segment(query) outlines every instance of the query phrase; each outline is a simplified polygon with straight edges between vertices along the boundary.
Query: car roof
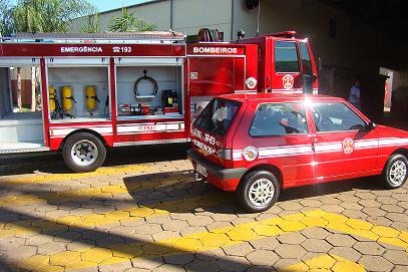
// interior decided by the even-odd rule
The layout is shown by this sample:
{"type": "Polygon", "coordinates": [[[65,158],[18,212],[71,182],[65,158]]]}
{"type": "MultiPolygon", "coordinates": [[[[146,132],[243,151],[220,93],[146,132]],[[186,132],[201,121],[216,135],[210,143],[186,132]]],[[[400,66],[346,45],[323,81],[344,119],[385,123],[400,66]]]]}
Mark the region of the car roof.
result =
{"type": "Polygon", "coordinates": [[[233,94],[227,94],[219,96],[220,98],[238,101],[243,102],[241,101],[254,102],[279,102],[298,101],[302,101],[306,100],[313,101],[324,101],[341,102],[345,100],[342,98],[324,95],[308,94],[301,94],[269,93],[235,93],[233,94]]]}

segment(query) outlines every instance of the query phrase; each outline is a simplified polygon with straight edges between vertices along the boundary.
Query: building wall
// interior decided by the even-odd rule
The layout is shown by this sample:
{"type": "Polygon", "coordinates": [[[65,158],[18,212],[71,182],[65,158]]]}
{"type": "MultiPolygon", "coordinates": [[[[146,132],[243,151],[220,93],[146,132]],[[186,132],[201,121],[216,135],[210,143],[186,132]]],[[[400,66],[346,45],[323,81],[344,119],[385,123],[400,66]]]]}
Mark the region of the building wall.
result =
{"type": "MultiPolygon", "coordinates": [[[[158,1],[151,4],[142,5],[129,8],[128,11],[130,13],[134,13],[135,17],[144,19],[155,24],[159,30],[170,30],[170,1],[158,1]]],[[[101,31],[107,31],[109,25],[112,17],[120,17],[122,11],[120,9],[112,12],[101,14],[100,19],[100,23],[101,31]]]]}
{"type": "Polygon", "coordinates": [[[193,35],[198,33],[198,30],[204,27],[218,30],[224,32],[224,36],[228,41],[231,34],[231,1],[235,0],[208,0],[204,1],[200,0],[174,0],[173,13],[173,18],[174,22],[173,26],[173,30],[179,31],[189,35],[193,35]]]}
{"type": "MultiPolygon", "coordinates": [[[[361,23],[355,18],[346,15],[316,0],[287,0],[285,1],[261,1],[260,34],[276,32],[286,30],[296,30],[299,37],[309,37],[316,59],[320,59],[323,66],[333,66],[351,69],[358,71],[373,73],[379,73],[379,66],[394,68],[401,59],[389,57],[391,46],[387,47],[382,43],[383,39],[382,35],[361,23]],[[336,23],[336,38],[329,37],[329,29],[330,19],[336,23]],[[383,65],[386,61],[387,65],[383,65]]],[[[197,34],[199,29],[205,27],[218,29],[224,33],[225,40],[235,39],[237,31],[241,29],[247,33],[246,38],[256,35],[257,19],[257,9],[249,10],[245,7],[243,0],[209,0],[205,1],[199,0],[164,0],[150,2],[140,5],[135,5],[128,8],[129,12],[135,12],[135,16],[145,19],[157,25],[158,30],[173,30],[182,32],[187,35],[197,34]]],[[[112,16],[120,16],[121,9],[101,14],[101,31],[106,31],[112,16]]],[[[73,31],[78,31],[80,22],[83,18],[73,22],[73,31]]],[[[395,48],[393,52],[399,52],[395,48]]]]}
{"type": "MultiPolygon", "coordinates": [[[[324,66],[333,66],[346,67],[367,72],[379,72],[379,59],[375,57],[382,48],[382,44],[378,42],[381,38],[380,34],[357,22],[352,17],[345,15],[334,9],[314,0],[288,0],[286,1],[263,1],[261,6],[260,29],[260,33],[271,33],[286,30],[296,30],[299,37],[306,37],[310,39],[316,59],[320,58],[324,66]],[[337,23],[336,35],[335,39],[329,37],[329,24],[331,18],[337,23]]],[[[245,30],[248,36],[252,36],[256,34],[256,20],[257,10],[247,10],[244,6],[243,1],[238,1],[237,9],[235,7],[234,33],[241,29],[245,30]]]]}
{"type": "MultiPolygon", "coordinates": [[[[166,0],[164,1],[152,1],[151,3],[141,4],[130,6],[127,9],[129,13],[134,13],[135,18],[141,18],[156,25],[158,30],[166,30],[166,31],[170,29],[170,19],[171,1],[166,0]]],[[[104,32],[108,31],[108,27],[113,17],[121,17],[122,9],[115,9],[115,10],[103,12],[99,14],[100,31],[104,32]]],[[[70,32],[81,32],[81,27],[87,23],[89,19],[89,16],[85,16],[80,18],[76,19],[71,22],[70,32]]]]}

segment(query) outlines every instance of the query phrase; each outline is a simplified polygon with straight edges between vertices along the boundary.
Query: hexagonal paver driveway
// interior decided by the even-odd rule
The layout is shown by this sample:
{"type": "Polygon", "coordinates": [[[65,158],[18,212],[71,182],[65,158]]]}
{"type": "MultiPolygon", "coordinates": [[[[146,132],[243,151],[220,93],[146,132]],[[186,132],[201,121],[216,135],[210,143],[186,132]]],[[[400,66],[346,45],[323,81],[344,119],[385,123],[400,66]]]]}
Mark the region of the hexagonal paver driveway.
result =
{"type": "Polygon", "coordinates": [[[1,169],[0,186],[1,219],[0,239],[0,271],[28,270],[33,271],[269,271],[275,270],[290,271],[408,271],[408,198],[407,187],[392,191],[384,190],[373,178],[292,189],[283,192],[281,198],[275,206],[268,211],[260,214],[248,214],[240,209],[232,194],[221,192],[209,185],[201,182],[195,182],[190,163],[181,156],[172,160],[159,159],[154,162],[141,162],[103,167],[94,173],[80,174],[68,174],[60,161],[53,162],[51,174],[48,161],[10,166],[1,169]]]}

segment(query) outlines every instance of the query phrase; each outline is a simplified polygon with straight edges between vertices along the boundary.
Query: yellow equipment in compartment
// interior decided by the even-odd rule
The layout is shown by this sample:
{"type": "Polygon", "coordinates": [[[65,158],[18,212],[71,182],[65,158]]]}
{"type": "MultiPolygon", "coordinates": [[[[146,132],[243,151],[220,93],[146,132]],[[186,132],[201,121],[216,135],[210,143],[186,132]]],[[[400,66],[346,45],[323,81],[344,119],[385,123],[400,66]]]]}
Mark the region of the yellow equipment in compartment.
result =
{"type": "Polygon", "coordinates": [[[48,88],[49,96],[49,108],[50,112],[54,112],[56,110],[57,106],[57,99],[56,88],[52,85],[51,84],[48,88]]]}
{"type": "Polygon", "coordinates": [[[89,111],[91,115],[93,115],[93,111],[96,109],[97,103],[98,102],[100,102],[97,96],[96,89],[97,88],[93,85],[89,85],[85,87],[86,105],[88,111],[89,111]]]}
{"type": "Polygon", "coordinates": [[[75,116],[70,113],[73,107],[73,102],[76,103],[76,102],[72,94],[72,90],[71,86],[67,85],[61,87],[62,106],[63,112],[64,110],[64,115],[66,115],[72,118],[74,117],[75,119],[75,116]]]}

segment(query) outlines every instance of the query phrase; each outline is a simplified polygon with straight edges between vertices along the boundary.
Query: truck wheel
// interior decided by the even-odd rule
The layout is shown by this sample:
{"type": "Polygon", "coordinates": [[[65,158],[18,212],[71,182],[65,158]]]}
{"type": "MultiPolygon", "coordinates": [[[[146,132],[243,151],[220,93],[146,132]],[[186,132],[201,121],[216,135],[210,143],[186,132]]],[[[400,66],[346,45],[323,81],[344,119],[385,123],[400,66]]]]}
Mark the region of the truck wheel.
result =
{"type": "Polygon", "coordinates": [[[394,189],[401,187],[407,180],[408,176],[408,161],[405,155],[399,154],[395,154],[390,157],[383,171],[382,177],[384,183],[387,188],[394,189]]]}
{"type": "Polygon", "coordinates": [[[105,159],[106,155],[106,151],[105,147],[98,137],[92,134],[84,132],[80,132],[72,135],[66,141],[63,147],[63,158],[66,164],[72,171],[77,172],[90,172],[95,170],[102,165],[105,159]]]}
{"type": "Polygon", "coordinates": [[[277,200],[279,196],[280,192],[280,185],[278,180],[275,175],[267,171],[255,171],[245,176],[241,182],[236,193],[239,201],[242,207],[246,210],[250,212],[261,212],[267,210],[272,207],[277,200]]]}

